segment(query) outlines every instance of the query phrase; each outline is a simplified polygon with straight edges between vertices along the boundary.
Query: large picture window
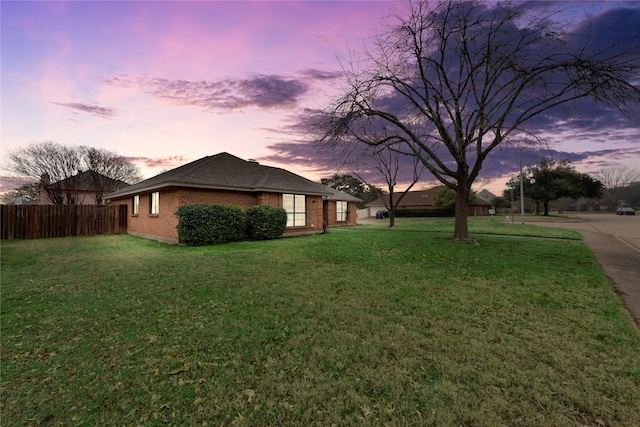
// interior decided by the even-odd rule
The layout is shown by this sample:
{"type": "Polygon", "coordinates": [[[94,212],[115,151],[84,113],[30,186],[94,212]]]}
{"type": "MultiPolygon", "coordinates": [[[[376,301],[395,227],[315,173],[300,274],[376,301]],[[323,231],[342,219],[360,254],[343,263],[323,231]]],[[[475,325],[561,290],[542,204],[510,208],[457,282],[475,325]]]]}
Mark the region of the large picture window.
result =
{"type": "Polygon", "coordinates": [[[346,221],[347,219],[347,202],[345,201],[337,201],[336,204],[336,221],[340,222],[341,221],[346,221]]]}
{"type": "Polygon", "coordinates": [[[159,192],[154,192],[150,194],[150,214],[154,215],[159,213],[159,192]]]}
{"type": "Polygon", "coordinates": [[[135,195],[133,196],[132,205],[132,214],[134,215],[138,215],[139,213],[139,205],[140,197],[139,195],[135,195]]]}
{"type": "Polygon", "coordinates": [[[306,225],[306,197],[303,195],[283,194],[283,207],[287,213],[287,227],[300,227],[306,225]]]}

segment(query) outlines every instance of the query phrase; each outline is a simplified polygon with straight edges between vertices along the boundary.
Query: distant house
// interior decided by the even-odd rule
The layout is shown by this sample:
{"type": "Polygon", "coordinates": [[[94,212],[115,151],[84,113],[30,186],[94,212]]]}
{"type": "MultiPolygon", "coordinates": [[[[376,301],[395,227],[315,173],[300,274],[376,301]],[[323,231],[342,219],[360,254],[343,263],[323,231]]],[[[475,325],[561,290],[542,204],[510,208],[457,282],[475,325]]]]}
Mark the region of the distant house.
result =
{"type": "Polygon", "coordinates": [[[235,205],[247,208],[256,205],[282,206],[288,212],[288,221],[285,235],[322,233],[326,226],[356,224],[355,209],[359,199],[312,181],[280,168],[261,165],[255,161],[247,161],[227,153],[220,154],[205,157],[117,191],[107,196],[111,204],[126,204],[129,208],[127,231],[132,234],[173,243],[178,241],[177,229],[178,219],[174,214],[179,206],[194,204],[218,204],[235,205]]]}
{"type": "Polygon", "coordinates": [[[493,193],[486,189],[484,189],[477,193],[477,197],[491,204],[496,197],[493,193]]]}
{"type": "MultiPolygon", "coordinates": [[[[410,191],[401,199],[400,203],[396,209],[430,209],[435,208],[433,202],[436,195],[445,186],[437,186],[427,190],[410,191]]],[[[383,210],[390,205],[390,196],[387,194],[381,198],[374,200],[366,205],[368,217],[374,216],[378,210],[383,210]]],[[[469,207],[468,215],[473,216],[478,216],[489,215],[490,203],[477,196],[477,203],[469,207]]],[[[394,193],[394,200],[398,200],[398,198],[402,196],[402,192],[394,193]]]]}
{"type": "Polygon", "coordinates": [[[39,195],[40,204],[44,205],[55,204],[104,204],[104,195],[129,186],[129,184],[123,181],[110,178],[94,171],[88,170],[77,174],[69,178],[52,183],[46,174],[41,177],[39,195]]]}

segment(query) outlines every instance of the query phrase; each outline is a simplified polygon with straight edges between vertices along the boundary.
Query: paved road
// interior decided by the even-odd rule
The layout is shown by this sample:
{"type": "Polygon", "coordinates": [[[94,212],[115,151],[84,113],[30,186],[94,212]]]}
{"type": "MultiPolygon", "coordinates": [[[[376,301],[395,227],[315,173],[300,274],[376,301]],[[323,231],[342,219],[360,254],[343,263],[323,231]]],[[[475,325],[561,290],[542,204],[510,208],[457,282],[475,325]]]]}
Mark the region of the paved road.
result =
{"type": "Polygon", "coordinates": [[[613,286],[636,324],[640,329],[640,215],[632,216],[621,216],[610,213],[581,213],[573,215],[566,221],[542,222],[531,221],[530,224],[543,226],[564,228],[579,231],[583,236],[585,242],[589,247],[611,281],[613,286]]]}

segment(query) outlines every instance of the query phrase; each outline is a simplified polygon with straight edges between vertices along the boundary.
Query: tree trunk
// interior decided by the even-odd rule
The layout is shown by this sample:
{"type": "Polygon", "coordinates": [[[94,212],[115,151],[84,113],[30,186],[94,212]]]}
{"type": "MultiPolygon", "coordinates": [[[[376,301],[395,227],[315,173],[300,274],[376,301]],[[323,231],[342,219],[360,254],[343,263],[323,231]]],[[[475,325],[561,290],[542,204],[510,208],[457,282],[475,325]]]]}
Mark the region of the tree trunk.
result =
{"type": "Polygon", "coordinates": [[[465,240],[469,240],[467,212],[468,212],[468,204],[470,191],[467,185],[466,179],[458,179],[458,188],[456,192],[455,209],[455,220],[454,233],[451,239],[456,241],[465,240]]]}
{"type": "Polygon", "coordinates": [[[549,216],[549,209],[548,211],[549,202],[543,202],[543,206],[544,210],[543,216],[549,216]]]}
{"type": "Polygon", "coordinates": [[[395,225],[395,209],[394,190],[394,186],[390,184],[389,189],[389,205],[388,209],[389,217],[389,227],[394,227],[395,225]]]}

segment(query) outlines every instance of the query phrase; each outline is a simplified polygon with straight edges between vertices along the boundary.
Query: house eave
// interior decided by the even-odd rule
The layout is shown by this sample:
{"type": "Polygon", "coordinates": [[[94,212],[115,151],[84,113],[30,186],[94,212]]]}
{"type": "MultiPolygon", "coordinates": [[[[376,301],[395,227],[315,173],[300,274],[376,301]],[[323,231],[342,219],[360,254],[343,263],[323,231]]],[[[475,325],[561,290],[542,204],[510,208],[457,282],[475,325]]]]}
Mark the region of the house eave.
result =
{"type": "Polygon", "coordinates": [[[264,187],[257,188],[251,189],[245,191],[259,192],[263,192],[282,193],[282,194],[286,193],[305,194],[303,195],[318,196],[327,197],[331,194],[324,192],[306,191],[291,189],[280,189],[264,187]]]}
{"type": "Polygon", "coordinates": [[[193,183],[189,183],[170,181],[161,184],[130,189],[126,189],[120,192],[108,194],[105,198],[107,200],[117,199],[138,194],[162,190],[170,187],[191,188],[214,190],[250,192],[259,192],[288,193],[303,194],[307,195],[328,197],[332,193],[317,191],[319,192],[290,189],[283,189],[264,187],[258,187],[254,188],[229,186],[212,185],[193,183]]]}

